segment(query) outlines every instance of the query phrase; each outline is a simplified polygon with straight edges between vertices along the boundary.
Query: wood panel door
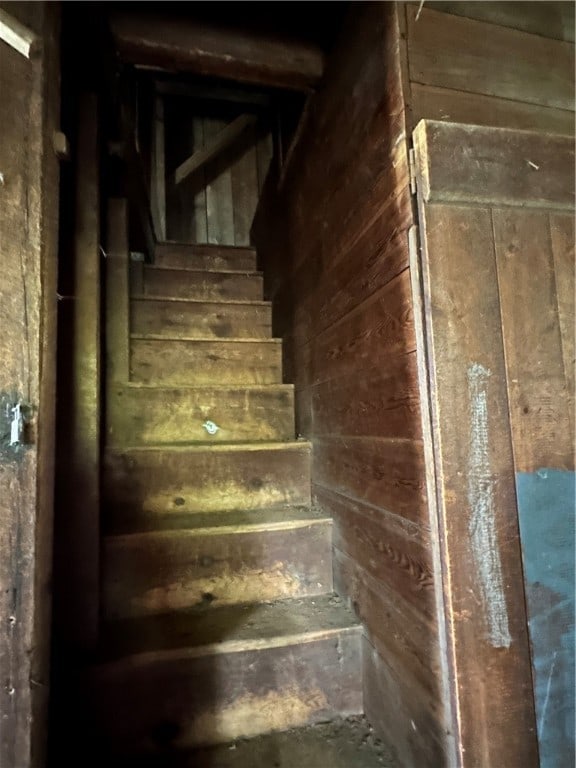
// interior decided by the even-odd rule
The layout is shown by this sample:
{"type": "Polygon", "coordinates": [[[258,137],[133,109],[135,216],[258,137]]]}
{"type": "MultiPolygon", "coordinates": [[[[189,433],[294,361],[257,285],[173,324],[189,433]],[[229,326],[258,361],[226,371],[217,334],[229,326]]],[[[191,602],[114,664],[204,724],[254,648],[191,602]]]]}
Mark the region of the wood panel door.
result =
{"type": "Polygon", "coordinates": [[[58,3],[6,3],[8,14],[3,11],[0,47],[0,541],[0,765],[4,768],[21,768],[42,765],[46,733],[51,595],[52,526],[56,326],[56,282],[59,169],[53,141],[59,118],[58,3]],[[23,418],[18,422],[18,404],[23,418]]]}
{"type": "Polygon", "coordinates": [[[553,766],[573,765],[574,627],[574,464],[573,441],[574,363],[574,271],[573,254],[574,156],[572,138],[502,129],[422,121],[414,132],[414,161],[419,213],[419,245],[411,249],[415,300],[418,316],[422,402],[428,402],[429,430],[427,471],[435,496],[445,609],[446,667],[451,689],[452,723],[456,737],[455,764],[461,766],[553,766]]]}

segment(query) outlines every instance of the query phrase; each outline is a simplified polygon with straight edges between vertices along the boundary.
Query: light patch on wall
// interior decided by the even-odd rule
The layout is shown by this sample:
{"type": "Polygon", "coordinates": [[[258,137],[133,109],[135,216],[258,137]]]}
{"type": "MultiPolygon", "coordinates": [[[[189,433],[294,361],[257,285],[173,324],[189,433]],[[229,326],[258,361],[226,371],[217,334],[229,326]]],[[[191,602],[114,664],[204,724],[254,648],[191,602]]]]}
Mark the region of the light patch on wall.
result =
{"type": "Polygon", "coordinates": [[[500,555],[495,527],[495,516],[493,492],[493,481],[490,468],[487,392],[487,383],[491,372],[477,362],[468,367],[468,389],[470,409],[470,442],[468,468],[468,500],[471,512],[469,527],[475,566],[478,574],[489,639],[494,647],[510,647],[511,643],[503,581],[500,555]]]}

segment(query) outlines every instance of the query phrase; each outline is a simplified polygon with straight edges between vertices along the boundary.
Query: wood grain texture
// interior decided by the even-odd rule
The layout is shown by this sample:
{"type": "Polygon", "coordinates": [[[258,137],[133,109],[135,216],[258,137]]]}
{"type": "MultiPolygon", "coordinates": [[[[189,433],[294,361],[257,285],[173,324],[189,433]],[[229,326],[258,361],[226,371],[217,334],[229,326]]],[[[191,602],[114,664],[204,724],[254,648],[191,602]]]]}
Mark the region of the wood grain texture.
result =
{"type": "MultiPolygon", "coordinates": [[[[575,369],[576,365],[574,320],[575,316],[575,297],[574,216],[550,214],[550,223],[551,243],[554,260],[554,267],[559,320],[562,344],[562,351],[564,363],[564,369],[568,390],[569,399],[574,409],[575,387],[575,369]]],[[[571,423],[573,423],[573,412],[571,423]]]]}
{"type": "Polygon", "coordinates": [[[574,143],[572,137],[477,126],[466,126],[425,120],[420,123],[414,134],[415,149],[420,169],[420,191],[425,202],[458,202],[485,205],[503,205],[573,210],[575,200],[574,185],[574,143]]]}
{"type": "Polygon", "coordinates": [[[165,751],[201,744],[232,742],[237,739],[360,713],[362,709],[360,678],[360,639],[357,632],[328,632],[326,638],[308,642],[286,639],[268,647],[227,653],[224,644],[223,652],[195,657],[184,652],[163,658],[133,657],[104,666],[94,674],[95,705],[92,718],[103,735],[119,753],[154,753],[161,756],[165,751]],[[125,716],[115,718],[109,703],[111,696],[125,716]],[[164,691],[166,696],[158,697],[158,690],[164,691]]]}
{"type": "Polygon", "coordinates": [[[362,437],[358,438],[343,437],[339,438],[319,437],[314,439],[313,466],[313,475],[316,482],[323,487],[335,490],[346,496],[375,505],[412,521],[426,525],[426,495],[425,491],[422,444],[417,441],[362,437]]]}
{"type": "Polygon", "coordinates": [[[192,607],[220,606],[326,594],[332,590],[331,534],[329,521],[314,523],[298,521],[277,529],[266,530],[266,526],[246,526],[242,529],[217,528],[155,532],[110,537],[106,540],[103,563],[103,609],[108,620],[165,613],[192,607]]]}
{"type": "Polygon", "coordinates": [[[574,469],[574,444],[572,426],[573,404],[565,374],[561,328],[558,310],[557,287],[565,279],[569,282],[569,275],[560,274],[557,281],[550,237],[549,218],[547,214],[517,210],[495,209],[493,215],[495,246],[498,274],[511,422],[514,441],[514,461],[517,472],[532,472],[546,466],[562,469],[574,469]]]}
{"type": "MultiPolygon", "coordinates": [[[[440,120],[449,122],[546,132],[567,135],[574,135],[575,127],[574,111],[548,107],[460,90],[411,83],[411,102],[412,124],[414,128],[421,119],[440,120]]],[[[475,3],[480,6],[486,3],[475,3]]]]}
{"type": "Polygon", "coordinates": [[[272,334],[272,312],[270,304],[262,302],[228,302],[174,301],[133,298],[130,303],[131,318],[130,319],[132,332],[137,335],[151,334],[171,338],[185,337],[192,338],[245,338],[260,339],[269,338],[272,334]]]}
{"type": "Polygon", "coordinates": [[[266,185],[252,231],[265,274],[265,294],[273,299],[273,328],[284,340],[284,378],[296,383],[297,431],[313,442],[313,488],[315,503],[334,516],[336,589],[351,598],[379,655],[393,665],[401,679],[392,696],[382,695],[372,714],[376,726],[398,753],[399,765],[435,768],[444,764],[445,737],[436,618],[434,581],[440,576],[433,571],[421,433],[407,230],[413,223],[407,152],[405,98],[402,84],[400,31],[397,5],[383,3],[352,3],[344,34],[328,63],[324,88],[309,100],[307,115],[277,191],[266,185]],[[429,724],[429,730],[415,735],[411,721],[429,724]],[[403,714],[387,724],[393,706],[403,714]],[[285,240],[275,236],[279,230],[290,234],[285,240]],[[427,748],[428,733],[435,732],[427,748]]]}
{"type": "Polygon", "coordinates": [[[436,454],[436,472],[447,617],[458,714],[457,743],[463,765],[510,763],[520,760],[529,766],[538,765],[530,664],[513,471],[511,437],[507,413],[506,375],[490,209],[423,204],[420,196],[420,216],[423,229],[422,261],[433,435],[436,454]]]}
{"type": "Polygon", "coordinates": [[[257,509],[287,504],[306,505],[310,500],[310,445],[303,442],[228,446],[191,447],[108,451],[106,455],[105,494],[107,514],[137,520],[152,515],[215,512],[233,509],[257,509]]]}
{"type": "Polygon", "coordinates": [[[121,57],[130,63],[152,65],[223,79],[298,90],[307,90],[315,86],[323,73],[324,57],[320,48],[312,43],[279,39],[238,29],[228,30],[184,18],[171,18],[162,15],[117,13],[112,20],[112,31],[121,57]]]}
{"type": "MultiPolygon", "coordinates": [[[[212,165],[212,171],[206,178],[207,230],[207,241],[212,244],[219,244],[230,245],[234,244],[234,226],[232,188],[232,181],[230,168],[225,158],[217,158],[212,165]]],[[[213,118],[205,118],[203,122],[204,126],[204,138],[205,144],[209,144],[226,126],[226,121],[213,118]]]]}
{"type": "Polygon", "coordinates": [[[169,268],[160,268],[150,265],[144,267],[144,278],[143,295],[153,297],[165,297],[182,298],[203,301],[225,300],[248,301],[257,301],[262,300],[262,276],[255,274],[245,274],[207,271],[181,270],[169,268]]]}
{"type": "Polygon", "coordinates": [[[281,344],[274,340],[246,341],[210,340],[150,339],[133,338],[131,344],[131,381],[167,385],[211,385],[215,380],[222,384],[248,385],[253,384],[279,384],[282,380],[281,344]]]}
{"type": "Polygon", "coordinates": [[[59,127],[60,94],[59,31],[59,8],[51,4],[10,3],[7,12],[34,32],[43,41],[38,55],[29,61],[3,42],[0,52],[0,91],[2,95],[2,141],[0,145],[0,165],[4,178],[0,211],[0,238],[2,242],[2,280],[0,286],[1,361],[0,386],[3,437],[0,446],[0,611],[4,619],[0,631],[0,660],[3,682],[0,693],[0,763],[7,768],[39,767],[45,764],[48,708],[51,606],[56,354],[56,317],[59,163],[52,146],[52,136],[59,127]],[[20,400],[32,407],[25,445],[10,449],[6,437],[9,427],[5,409],[20,400]]]}
{"type": "Polygon", "coordinates": [[[234,243],[238,246],[248,246],[250,242],[250,232],[259,196],[258,181],[257,150],[256,152],[257,137],[254,126],[248,133],[249,142],[248,146],[232,167],[232,185],[234,228],[234,243]]]}
{"type": "Polygon", "coordinates": [[[461,16],[550,38],[574,43],[574,7],[572,3],[561,1],[547,2],[546,4],[522,1],[506,2],[482,2],[433,0],[425,4],[428,8],[445,13],[461,16]]]}
{"type": "Polygon", "coordinates": [[[497,25],[455,16],[423,8],[416,22],[417,8],[409,4],[407,8],[409,61],[411,81],[418,83],[493,96],[545,106],[574,111],[574,46],[570,43],[545,38],[497,25]]]}
{"type": "Polygon", "coordinates": [[[256,251],[250,248],[238,247],[220,247],[211,245],[191,244],[171,242],[157,243],[155,252],[154,263],[161,266],[179,269],[200,269],[252,271],[256,270],[256,251]]]}
{"type": "Polygon", "coordinates": [[[280,441],[294,439],[294,419],[293,390],[290,385],[268,385],[264,387],[247,387],[240,389],[217,387],[175,389],[156,387],[113,387],[108,391],[106,443],[110,446],[131,446],[205,442],[280,441]],[[215,435],[209,435],[202,425],[209,420],[217,424],[219,429],[215,435]]]}

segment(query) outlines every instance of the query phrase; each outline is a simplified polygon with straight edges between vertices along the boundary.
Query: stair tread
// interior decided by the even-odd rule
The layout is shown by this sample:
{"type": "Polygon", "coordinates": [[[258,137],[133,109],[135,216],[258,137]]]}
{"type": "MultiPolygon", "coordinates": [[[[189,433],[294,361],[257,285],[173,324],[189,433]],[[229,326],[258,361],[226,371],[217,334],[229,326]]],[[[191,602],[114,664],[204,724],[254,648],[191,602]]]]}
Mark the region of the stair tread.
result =
{"type": "Polygon", "coordinates": [[[207,384],[187,385],[157,384],[146,382],[136,382],[130,381],[122,384],[114,385],[127,389],[150,389],[168,391],[172,392],[181,390],[187,392],[190,390],[197,391],[219,391],[223,392],[266,391],[292,391],[295,385],[287,383],[253,384],[207,384]]]}
{"type": "Polygon", "coordinates": [[[240,343],[248,343],[273,344],[277,345],[282,344],[282,339],[276,338],[253,338],[233,337],[219,338],[195,336],[181,336],[171,337],[166,335],[156,334],[143,334],[138,333],[129,335],[131,339],[152,341],[171,342],[186,342],[191,341],[206,342],[212,344],[231,343],[235,344],[240,343]]]}
{"type": "Polygon", "coordinates": [[[208,274],[221,274],[239,276],[262,277],[264,273],[260,270],[240,269],[219,268],[209,267],[176,267],[159,264],[146,264],[144,268],[148,271],[149,270],[167,272],[205,273],[208,274]]]}
{"type": "Polygon", "coordinates": [[[210,452],[257,451],[265,451],[290,450],[294,451],[311,450],[312,446],[310,442],[305,440],[295,440],[293,441],[249,442],[239,443],[218,443],[186,445],[176,444],[149,445],[105,448],[107,453],[122,454],[136,452],[140,453],[147,452],[176,452],[180,453],[193,452],[205,452],[209,447],[210,452]]]}
{"type": "Polygon", "coordinates": [[[194,608],[156,616],[115,620],[103,626],[103,660],[110,662],[136,656],[156,656],[164,658],[168,655],[199,656],[293,644],[348,632],[360,633],[361,624],[346,602],[334,594],[302,598],[290,598],[267,603],[252,603],[211,608],[194,608]]]}
{"type": "Polygon", "coordinates": [[[174,513],[167,515],[150,515],[147,519],[140,518],[139,530],[135,531],[130,527],[129,521],[124,521],[126,528],[116,528],[107,538],[162,533],[160,534],[175,535],[184,531],[196,532],[201,534],[222,532],[256,530],[274,530],[293,527],[304,524],[332,523],[332,517],[312,507],[283,505],[271,508],[251,510],[229,510],[216,512],[174,513]]]}
{"type": "Polygon", "coordinates": [[[256,253],[256,249],[251,246],[245,246],[205,243],[195,243],[173,240],[164,240],[156,242],[156,249],[161,248],[165,246],[170,247],[176,246],[186,248],[193,250],[205,250],[224,251],[248,251],[252,253],[256,253]]]}
{"type": "Polygon", "coordinates": [[[196,304],[235,305],[241,305],[261,307],[272,307],[272,302],[263,300],[231,299],[225,298],[213,299],[209,298],[203,299],[188,298],[176,297],[168,295],[151,295],[138,293],[130,296],[131,301],[162,302],[170,302],[188,304],[196,304]]]}

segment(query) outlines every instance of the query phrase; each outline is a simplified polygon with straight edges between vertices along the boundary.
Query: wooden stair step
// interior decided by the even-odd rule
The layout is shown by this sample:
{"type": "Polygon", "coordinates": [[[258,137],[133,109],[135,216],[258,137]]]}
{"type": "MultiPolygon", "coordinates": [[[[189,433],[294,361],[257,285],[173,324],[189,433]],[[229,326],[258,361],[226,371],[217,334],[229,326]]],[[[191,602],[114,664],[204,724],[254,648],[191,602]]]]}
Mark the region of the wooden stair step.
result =
{"type": "Polygon", "coordinates": [[[131,328],[133,333],[141,335],[146,334],[163,335],[167,337],[192,336],[209,339],[230,338],[269,338],[272,334],[272,317],[271,304],[267,302],[242,302],[236,301],[210,302],[162,297],[153,298],[140,296],[133,296],[130,303],[131,311],[131,328]]]}
{"type": "Polygon", "coordinates": [[[108,629],[109,649],[115,649],[121,656],[100,664],[91,672],[95,721],[113,750],[131,754],[183,749],[198,745],[216,744],[362,712],[361,673],[361,629],[352,613],[334,596],[268,603],[259,603],[207,611],[204,615],[192,610],[178,616],[126,621],[108,629]],[[133,649],[126,645],[125,637],[135,639],[133,649]]]}
{"type": "Polygon", "coordinates": [[[126,517],[132,519],[152,514],[199,513],[240,509],[258,509],[285,504],[306,505],[310,503],[310,444],[303,440],[285,443],[221,444],[192,446],[136,447],[121,449],[107,449],[104,454],[104,513],[110,517],[126,517]]]}
{"type": "Polygon", "coordinates": [[[220,384],[278,384],[282,382],[282,356],[281,341],[276,339],[247,339],[203,340],[182,338],[176,339],[132,335],[130,347],[130,371],[131,381],[169,385],[210,385],[216,382],[220,384]]]}
{"type": "Polygon", "coordinates": [[[154,260],[155,265],[175,268],[204,269],[222,269],[244,271],[257,269],[257,257],[255,249],[244,247],[188,244],[173,242],[163,242],[156,245],[154,260]]]}
{"type": "Polygon", "coordinates": [[[288,516],[285,510],[283,520],[277,514],[255,513],[246,521],[246,515],[212,513],[212,519],[203,526],[194,525],[194,518],[190,515],[187,528],[109,536],[105,538],[103,557],[103,597],[104,615],[110,619],[160,614],[180,609],[210,605],[216,606],[324,594],[332,591],[331,536],[332,518],[311,513],[288,516]]]}
{"type": "Polygon", "coordinates": [[[168,296],[201,300],[215,300],[230,299],[250,301],[263,300],[263,279],[260,273],[242,273],[234,271],[185,270],[146,265],[144,269],[143,286],[144,295],[152,297],[159,296],[163,297],[168,296]]]}
{"type": "Polygon", "coordinates": [[[261,441],[287,441],[295,438],[294,393],[292,385],[270,385],[242,387],[191,387],[181,388],[129,384],[112,386],[107,393],[106,424],[106,443],[110,446],[127,446],[148,445],[261,441]],[[210,434],[208,421],[218,426],[216,434],[210,434]]]}

